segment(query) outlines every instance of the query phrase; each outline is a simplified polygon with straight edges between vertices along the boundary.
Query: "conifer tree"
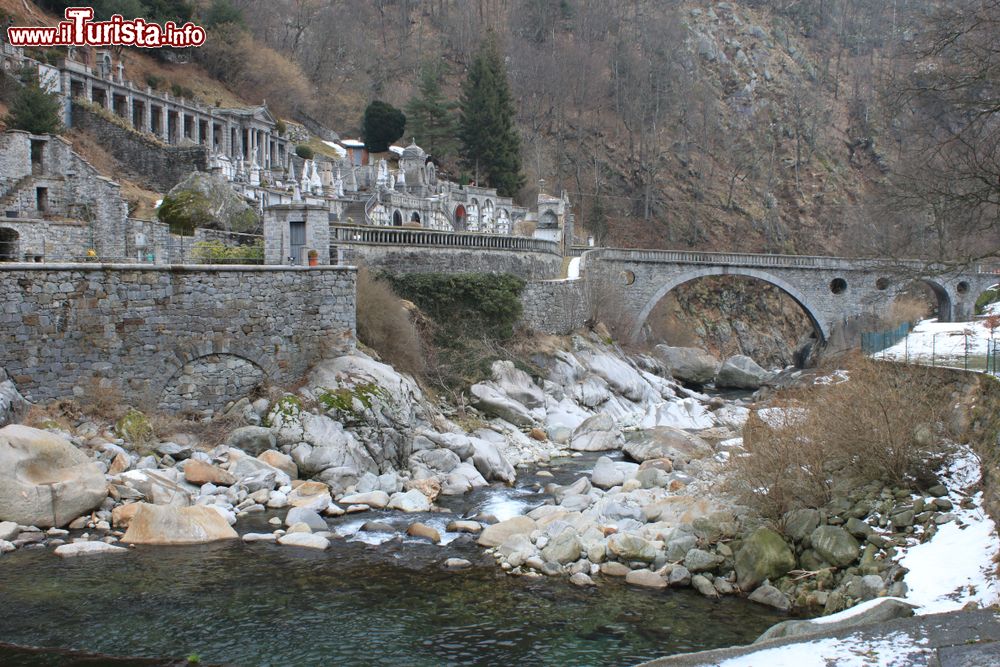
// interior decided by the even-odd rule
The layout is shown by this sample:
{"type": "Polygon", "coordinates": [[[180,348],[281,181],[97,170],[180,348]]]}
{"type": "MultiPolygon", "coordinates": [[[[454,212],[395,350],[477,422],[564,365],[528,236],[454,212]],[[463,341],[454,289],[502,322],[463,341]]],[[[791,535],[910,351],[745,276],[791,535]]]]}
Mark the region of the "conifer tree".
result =
{"type": "Polygon", "coordinates": [[[61,119],[62,105],[58,97],[43,90],[35,77],[29,76],[26,80],[24,85],[17,93],[10,107],[9,114],[3,119],[10,129],[22,130],[35,134],[56,134],[61,132],[63,128],[61,119]]]}
{"type": "Polygon", "coordinates": [[[460,104],[460,135],[463,146],[463,157],[470,170],[493,187],[503,196],[514,196],[524,184],[524,177],[521,171],[520,139],[514,124],[515,110],[504,63],[494,34],[490,33],[482,43],[474,58],[463,86],[460,104]]]}
{"type": "Polygon", "coordinates": [[[402,111],[383,101],[375,100],[366,107],[364,114],[362,126],[363,137],[367,150],[372,153],[386,152],[391,144],[403,136],[406,123],[406,118],[402,111]]]}
{"type": "Polygon", "coordinates": [[[458,124],[454,111],[457,105],[445,98],[441,90],[441,80],[444,74],[444,67],[438,62],[431,61],[425,64],[422,69],[418,93],[412,97],[406,105],[407,131],[417,144],[436,158],[446,159],[456,154],[458,147],[458,124]]]}

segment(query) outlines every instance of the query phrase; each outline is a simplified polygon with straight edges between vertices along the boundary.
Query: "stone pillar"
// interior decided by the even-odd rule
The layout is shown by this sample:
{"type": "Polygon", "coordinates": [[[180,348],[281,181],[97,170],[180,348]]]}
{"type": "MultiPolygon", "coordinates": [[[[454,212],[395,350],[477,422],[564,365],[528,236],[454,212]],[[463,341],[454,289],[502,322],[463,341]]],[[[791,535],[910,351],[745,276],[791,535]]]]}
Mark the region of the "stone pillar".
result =
{"type": "Polygon", "coordinates": [[[130,89],[126,95],[126,118],[129,125],[135,129],[141,129],[135,127],[133,122],[134,116],[134,97],[130,89]]]}
{"type": "Polygon", "coordinates": [[[148,132],[153,133],[152,122],[152,117],[151,100],[147,97],[143,102],[143,125],[142,130],[148,132]]]}
{"type": "Polygon", "coordinates": [[[200,119],[197,115],[193,114],[191,115],[192,121],[192,133],[191,140],[196,144],[201,144],[200,127],[200,119]]]}

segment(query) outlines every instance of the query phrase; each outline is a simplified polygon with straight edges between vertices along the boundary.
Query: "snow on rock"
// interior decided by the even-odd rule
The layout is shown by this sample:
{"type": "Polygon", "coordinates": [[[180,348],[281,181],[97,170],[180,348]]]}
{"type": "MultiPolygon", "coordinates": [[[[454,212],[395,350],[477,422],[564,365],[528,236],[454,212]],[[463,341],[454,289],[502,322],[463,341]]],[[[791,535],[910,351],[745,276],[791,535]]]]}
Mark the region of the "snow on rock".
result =
{"type": "Polygon", "coordinates": [[[923,664],[936,653],[928,647],[915,644],[909,636],[903,633],[894,633],[886,637],[870,639],[859,634],[854,634],[842,639],[827,638],[776,647],[721,661],[718,667],[827,667],[832,664],[841,667],[869,667],[873,665],[900,665],[923,664]]]}

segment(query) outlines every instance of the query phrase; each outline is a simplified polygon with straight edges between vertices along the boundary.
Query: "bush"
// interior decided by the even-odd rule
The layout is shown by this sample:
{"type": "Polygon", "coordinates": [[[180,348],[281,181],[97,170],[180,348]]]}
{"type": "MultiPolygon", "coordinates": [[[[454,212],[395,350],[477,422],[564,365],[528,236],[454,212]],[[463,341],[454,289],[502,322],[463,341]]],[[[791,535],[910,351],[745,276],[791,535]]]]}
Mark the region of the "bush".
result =
{"type": "Polygon", "coordinates": [[[391,143],[402,137],[406,126],[406,117],[402,111],[383,101],[377,100],[370,103],[365,109],[362,126],[362,132],[366,147],[369,152],[378,153],[387,151],[391,143]]]}
{"type": "Polygon", "coordinates": [[[817,507],[827,502],[838,488],[854,488],[873,482],[916,488],[933,481],[933,471],[949,447],[938,434],[950,399],[946,384],[933,370],[918,366],[904,366],[857,358],[848,365],[850,380],[835,385],[810,387],[794,400],[782,424],[767,425],[754,415],[747,423],[743,432],[745,453],[731,459],[731,482],[742,501],[766,515],[776,517],[797,507],[817,507]]]}
{"type": "Polygon", "coordinates": [[[295,147],[295,152],[297,156],[303,159],[308,160],[313,159],[315,153],[313,149],[309,146],[304,144],[300,144],[295,147]]]}
{"type": "Polygon", "coordinates": [[[388,363],[397,369],[418,377],[422,374],[425,368],[423,351],[420,336],[409,311],[386,280],[375,278],[366,268],[360,268],[357,278],[357,336],[360,341],[374,350],[388,363]]]}
{"type": "Polygon", "coordinates": [[[256,239],[253,243],[233,246],[228,246],[219,240],[203,241],[195,243],[192,252],[192,257],[196,262],[211,264],[263,264],[264,254],[263,239],[256,239]]]}

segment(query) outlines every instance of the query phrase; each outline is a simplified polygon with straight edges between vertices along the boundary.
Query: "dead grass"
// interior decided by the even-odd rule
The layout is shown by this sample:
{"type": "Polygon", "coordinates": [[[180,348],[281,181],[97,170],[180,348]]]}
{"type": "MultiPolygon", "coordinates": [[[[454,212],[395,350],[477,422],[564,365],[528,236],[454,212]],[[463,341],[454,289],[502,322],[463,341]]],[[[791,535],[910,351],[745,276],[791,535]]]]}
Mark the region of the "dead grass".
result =
{"type": "Polygon", "coordinates": [[[398,298],[387,281],[377,279],[363,266],[358,272],[357,283],[357,334],[360,341],[376,351],[383,360],[399,370],[417,377],[422,376],[426,367],[423,344],[415,320],[418,316],[415,305],[398,298]]]}
{"type": "Polygon", "coordinates": [[[815,386],[784,394],[789,417],[782,425],[770,426],[754,414],[743,429],[745,455],[733,457],[731,485],[744,502],[767,516],[777,517],[794,508],[822,506],[840,486],[851,488],[875,481],[906,487],[921,487],[933,478],[931,473],[948,446],[942,432],[949,394],[945,381],[930,368],[883,363],[854,356],[845,366],[850,372],[850,381],[830,386],[815,386]]]}

